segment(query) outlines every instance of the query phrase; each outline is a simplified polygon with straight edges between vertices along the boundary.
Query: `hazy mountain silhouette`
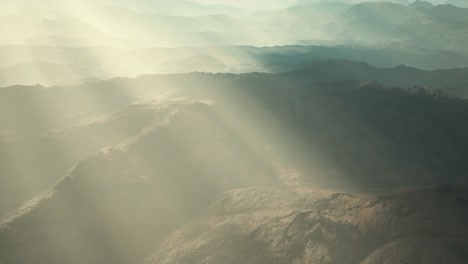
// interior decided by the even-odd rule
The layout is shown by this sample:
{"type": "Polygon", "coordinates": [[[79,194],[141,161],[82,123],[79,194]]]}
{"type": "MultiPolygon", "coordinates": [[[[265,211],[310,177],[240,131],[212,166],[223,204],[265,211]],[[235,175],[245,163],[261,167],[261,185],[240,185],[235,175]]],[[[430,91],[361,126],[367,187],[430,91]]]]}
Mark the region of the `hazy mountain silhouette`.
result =
{"type": "Polygon", "coordinates": [[[6,37],[2,40],[2,44],[16,44],[25,43],[38,45],[42,44],[60,46],[92,46],[101,45],[124,48],[147,47],[174,47],[187,46],[240,45],[264,46],[305,44],[310,45],[335,45],[351,43],[364,46],[395,46],[414,52],[422,50],[435,51],[449,51],[467,54],[465,37],[466,9],[450,5],[440,5],[430,8],[417,8],[418,3],[372,2],[333,3],[320,1],[298,4],[284,9],[260,11],[232,17],[226,12],[215,12],[216,8],[205,14],[173,14],[170,10],[184,10],[179,7],[187,5],[187,10],[198,9],[191,6],[200,4],[184,1],[166,2],[143,2],[134,5],[147,8],[132,9],[129,2],[103,7],[93,7],[85,6],[73,12],[43,8],[34,8],[34,5],[19,12],[1,17],[4,25],[0,28],[6,37]],[[22,31],[13,31],[9,29],[19,26],[22,31]],[[47,24],[47,30],[42,29],[47,24]]]}
{"type": "Polygon", "coordinates": [[[431,2],[427,1],[415,0],[417,1],[415,1],[409,5],[412,7],[415,8],[433,8],[434,6],[431,2]]]}
{"type": "MultiPolygon", "coordinates": [[[[284,72],[305,69],[312,64],[325,60],[331,60],[340,59],[358,61],[364,61],[374,66],[385,68],[393,68],[402,64],[413,67],[431,70],[439,69],[463,68],[468,67],[468,57],[457,53],[440,51],[436,52],[413,52],[392,48],[369,48],[350,46],[321,47],[317,46],[295,46],[265,47],[261,48],[246,46],[215,46],[195,48],[155,48],[131,50],[108,49],[103,47],[69,48],[32,45],[34,46],[0,46],[0,54],[3,58],[0,72],[3,77],[0,81],[0,86],[7,86],[17,84],[29,85],[38,83],[44,85],[79,84],[92,79],[106,79],[119,76],[126,77],[134,77],[143,74],[167,73],[210,72],[230,72],[235,73],[258,72],[284,72]]],[[[433,79],[434,82],[461,82],[453,79],[437,80],[433,79]]],[[[351,73],[346,70],[343,74],[351,73]]],[[[423,85],[432,85],[427,82],[423,85]]],[[[330,70],[329,66],[324,70],[330,70]]],[[[382,79],[375,77],[370,79],[382,79]]]]}
{"type": "Polygon", "coordinates": [[[448,50],[466,53],[465,44],[466,22],[464,14],[466,13],[465,9],[460,8],[453,6],[438,6],[431,8],[414,8],[407,6],[383,2],[377,2],[373,3],[364,3],[355,5],[350,9],[338,17],[337,21],[329,25],[328,29],[343,40],[351,40],[357,43],[395,43],[406,48],[411,49],[448,50]]]}
{"type": "MultiPolygon", "coordinates": [[[[324,0],[300,0],[294,5],[306,5],[310,4],[323,3],[328,2],[324,0]]],[[[365,0],[337,0],[333,2],[337,2],[349,4],[356,4],[368,2],[375,2],[377,1],[365,0]]],[[[383,1],[385,2],[394,3],[404,5],[408,5],[410,1],[406,0],[390,0],[388,1],[383,1]]]]}
{"type": "Polygon", "coordinates": [[[454,20],[462,22],[467,22],[468,20],[467,16],[468,14],[468,9],[464,8],[458,8],[452,5],[439,5],[429,9],[423,10],[427,15],[435,19],[446,20],[454,20]]]}
{"type": "Polygon", "coordinates": [[[447,0],[447,2],[445,3],[460,7],[467,8],[468,8],[468,3],[466,1],[460,0],[447,0]]]}

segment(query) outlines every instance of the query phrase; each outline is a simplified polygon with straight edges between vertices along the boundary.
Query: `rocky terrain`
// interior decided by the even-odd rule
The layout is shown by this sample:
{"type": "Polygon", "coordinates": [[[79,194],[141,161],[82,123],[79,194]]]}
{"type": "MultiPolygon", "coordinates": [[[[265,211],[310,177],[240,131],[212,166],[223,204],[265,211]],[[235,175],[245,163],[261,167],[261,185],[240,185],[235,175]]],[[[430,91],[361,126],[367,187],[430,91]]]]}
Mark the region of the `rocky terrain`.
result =
{"type": "Polygon", "coordinates": [[[379,263],[465,263],[468,259],[468,245],[466,224],[468,213],[466,189],[445,187],[386,191],[379,193],[356,194],[321,190],[305,187],[294,189],[255,188],[233,190],[224,194],[196,219],[173,234],[145,263],[286,263],[360,263],[364,264],[379,263]]]}

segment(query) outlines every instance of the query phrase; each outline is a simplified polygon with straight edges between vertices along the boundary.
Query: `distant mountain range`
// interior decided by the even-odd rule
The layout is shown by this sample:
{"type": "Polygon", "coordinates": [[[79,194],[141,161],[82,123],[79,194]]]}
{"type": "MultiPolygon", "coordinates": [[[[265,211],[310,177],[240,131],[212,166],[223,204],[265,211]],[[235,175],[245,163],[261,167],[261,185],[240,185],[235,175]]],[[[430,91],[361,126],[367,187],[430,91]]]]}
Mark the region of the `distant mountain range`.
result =
{"type": "MultiPolygon", "coordinates": [[[[225,73],[268,72],[272,73],[293,71],[305,69],[316,62],[327,60],[342,60],[363,61],[380,68],[393,68],[403,64],[409,67],[421,68],[426,70],[463,68],[468,67],[468,56],[450,52],[439,51],[435,52],[414,52],[391,48],[378,47],[370,48],[351,46],[320,47],[316,46],[290,46],[257,48],[248,46],[216,46],[196,48],[154,48],[133,50],[108,49],[103,47],[71,48],[29,45],[31,46],[0,46],[0,55],[2,59],[0,67],[0,86],[7,86],[17,84],[29,85],[40,84],[47,86],[51,85],[76,84],[96,79],[107,79],[115,77],[134,77],[144,74],[150,74],[159,73],[164,74],[198,72],[225,73]]],[[[332,70],[329,66],[323,70],[332,70]]],[[[346,71],[337,75],[350,73],[346,71]]]]}
{"type": "Polygon", "coordinates": [[[376,2],[352,3],[315,1],[309,2],[302,1],[288,8],[283,9],[247,12],[242,15],[232,15],[221,7],[213,8],[212,12],[187,14],[175,14],[169,10],[185,10],[178,5],[186,5],[189,10],[196,9],[197,3],[180,1],[170,2],[148,2],[134,3],[139,6],[148,6],[148,8],[132,9],[132,4],[125,2],[115,3],[111,6],[90,7],[84,6],[73,11],[56,9],[36,8],[32,5],[17,12],[0,17],[2,24],[0,30],[6,37],[1,40],[2,44],[27,44],[74,47],[79,46],[108,46],[124,48],[232,45],[272,46],[277,45],[328,45],[353,44],[367,47],[377,45],[389,47],[397,47],[414,52],[421,50],[437,51],[441,50],[467,54],[466,26],[468,9],[447,5],[433,6],[423,2],[408,3],[376,2]],[[21,31],[11,29],[17,26],[23,27],[21,31]],[[125,26],[117,26],[124,22],[125,26]]]}
{"type": "Polygon", "coordinates": [[[460,7],[467,8],[468,8],[468,2],[467,2],[463,0],[447,0],[447,4],[449,4],[460,7]]]}
{"type": "MultiPolygon", "coordinates": [[[[407,5],[410,4],[410,1],[406,0],[391,0],[381,1],[363,0],[337,0],[332,2],[337,2],[349,4],[356,4],[368,2],[386,2],[399,4],[403,5],[407,5]]],[[[321,0],[300,0],[296,2],[295,5],[305,5],[323,3],[329,2],[331,1],[321,0]]]]}
{"type": "MultiPolygon", "coordinates": [[[[464,8],[468,7],[468,3],[463,0],[426,0],[428,1],[420,0],[388,0],[382,1],[360,0],[336,0],[332,2],[339,2],[349,4],[356,4],[370,2],[389,2],[404,5],[421,6],[428,7],[436,5],[445,5],[447,4],[455,6],[464,8]]],[[[295,5],[304,5],[322,3],[329,2],[325,0],[300,0],[295,3],[295,5]]]]}

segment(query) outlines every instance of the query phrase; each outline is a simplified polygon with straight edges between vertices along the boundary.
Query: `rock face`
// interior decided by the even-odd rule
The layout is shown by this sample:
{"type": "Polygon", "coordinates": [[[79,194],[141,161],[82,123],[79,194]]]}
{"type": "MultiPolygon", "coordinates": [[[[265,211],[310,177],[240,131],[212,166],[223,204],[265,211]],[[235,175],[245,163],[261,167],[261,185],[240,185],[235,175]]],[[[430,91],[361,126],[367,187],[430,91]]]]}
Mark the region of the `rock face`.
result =
{"type": "Polygon", "coordinates": [[[209,264],[234,263],[302,263],[440,263],[466,263],[468,259],[468,229],[465,224],[468,220],[468,193],[466,189],[442,188],[417,189],[379,194],[354,194],[315,190],[304,188],[294,190],[265,188],[256,188],[233,190],[224,194],[205,211],[200,217],[174,234],[162,244],[161,249],[145,262],[148,264],[197,263],[209,264]]]}

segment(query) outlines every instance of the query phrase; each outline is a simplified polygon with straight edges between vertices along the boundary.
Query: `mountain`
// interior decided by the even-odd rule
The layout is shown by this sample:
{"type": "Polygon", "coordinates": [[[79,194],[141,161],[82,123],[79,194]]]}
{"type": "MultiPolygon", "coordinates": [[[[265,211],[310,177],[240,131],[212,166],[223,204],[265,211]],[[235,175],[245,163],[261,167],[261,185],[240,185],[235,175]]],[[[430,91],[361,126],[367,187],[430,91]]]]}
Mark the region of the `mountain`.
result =
{"type": "Polygon", "coordinates": [[[468,3],[466,1],[460,0],[447,0],[447,2],[445,3],[452,5],[464,8],[468,8],[468,3]]]}
{"type": "Polygon", "coordinates": [[[246,0],[193,0],[196,2],[207,4],[221,4],[238,7],[247,9],[255,11],[256,10],[261,10],[280,9],[285,8],[293,4],[297,0],[259,0],[254,2],[246,0]]]}
{"type": "Polygon", "coordinates": [[[298,44],[298,40],[317,39],[325,40],[326,36],[322,31],[322,27],[331,21],[335,20],[337,15],[349,8],[350,5],[339,2],[320,2],[301,5],[297,4],[285,9],[265,11],[257,12],[248,19],[262,27],[266,27],[276,32],[275,35],[284,36],[284,39],[278,39],[275,41],[281,41],[290,44],[298,44]]]}
{"type": "Polygon", "coordinates": [[[425,1],[418,0],[414,1],[414,2],[410,4],[410,7],[417,8],[433,8],[434,6],[431,2],[425,1]]]}
{"type": "Polygon", "coordinates": [[[379,46],[391,47],[414,52],[423,51],[449,51],[466,54],[466,9],[450,5],[442,5],[432,6],[431,3],[415,2],[409,5],[387,2],[363,2],[352,5],[340,11],[317,7],[323,5],[319,2],[314,1],[310,2],[299,2],[295,9],[320,9],[321,13],[317,20],[308,18],[301,18],[299,11],[296,15],[290,12],[287,16],[280,16],[282,27],[276,24],[280,35],[288,36],[289,38],[278,43],[294,43],[322,45],[351,44],[368,47],[379,46]],[[301,28],[296,31],[292,28],[301,28]],[[416,7],[425,5],[421,8],[416,7]]]}
{"type": "Polygon", "coordinates": [[[304,64],[297,68],[296,78],[309,80],[324,81],[328,82],[332,81],[349,80],[373,80],[391,86],[395,86],[410,87],[415,86],[438,89],[457,97],[464,98],[468,96],[466,75],[468,70],[467,68],[460,69],[442,70],[426,71],[401,65],[397,67],[384,69],[373,67],[366,63],[361,63],[343,60],[330,60],[328,61],[321,61],[308,64],[304,64]]]}
{"type": "Polygon", "coordinates": [[[355,5],[341,15],[336,22],[333,22],[330,26],[330,30],[333,30],[334,34],[341,35],[342,39],[369,42],[379,42],[393,39],[398,37],[393,34],[392,29],[397,26],[407,21],[415,19],[418,17],[418,13],[413,9],[406,6],[396,4],[387,2],[369,2],[355,5]]]}
{"type": "Polygon", "coordinates": [[[445,20],[453,20],[461,22],[467,22],[468,20],[467,16],[468,14],[468,9],[464,8],[459,8],[452,5],[439,5],[424,11],[427,15],[434,19],[445,20]]]}
{"type": "MultiPolygon", "coordinates": [[[[324,3],[328,1],[323,0],[300,0],[296,2],[295,5],[307,5],[311,4],[324,3]]],[[[356,4],[368,2],[375,2],[377,1],[367,0],[337,0],[333,2],[337,2],[349,4],[353,5],[356,4]]],[[[380,1],[382,2],[386,2],[404,5],[408,5],[410,1],[406,0],[389,0],[387,1],[380,1]]]]}
{"type": "Polygon", "coordinates": [[[454,20],[446,20],[442,21],[438,20],[429,20],[423,19],[416,21],[409,21],[396,29],[395,32],[403,33],[403,37],[407,39],[407,45],[415,47],[424,42],[429,43],[426,47],[429,49],[443,49],[449,51],[456,51],[462,53],[466,52],[465,44],[468,40],[465,36],[467,22],[462,22],[454,20]],[[455,42],[454,39],[458,39],[455,42]]]}
{"type": "Polygon", "coordinates": [[[151,264],[162,263],[168,264],[203,263],[270,263],[279,264],[286,263],[414,263],[464,263],[468,260],[467,253],[468,245],[466,225],[467,217],[467,190],[462,188],[431,188],[402,190],[390,192],[359,194],[330,191],[323,191],[308,187],[295,189],[255,188],[232,190],[222,195],[194,221],[173,234],[162,245],[145,263],[151,264]]]}
{"type": "Polygon", "coordinates": [[[325,30],[331,34],[327,38],[344,42],[348,41],[362,46],[377,45],[384,45],[414,52],[422,50],[432,50],[455,51],[458,53],[466,53],[466,31],[466,13],[464,9],[448,5],[446,6],[442,5],[431,8],[415,8],[411,6],[407,6],[383,2],[357,4],[339,15],[336,20],[325,26],[325,30]]]}

